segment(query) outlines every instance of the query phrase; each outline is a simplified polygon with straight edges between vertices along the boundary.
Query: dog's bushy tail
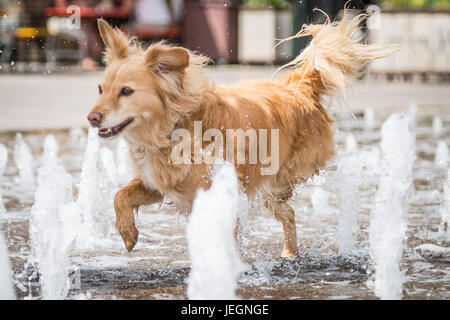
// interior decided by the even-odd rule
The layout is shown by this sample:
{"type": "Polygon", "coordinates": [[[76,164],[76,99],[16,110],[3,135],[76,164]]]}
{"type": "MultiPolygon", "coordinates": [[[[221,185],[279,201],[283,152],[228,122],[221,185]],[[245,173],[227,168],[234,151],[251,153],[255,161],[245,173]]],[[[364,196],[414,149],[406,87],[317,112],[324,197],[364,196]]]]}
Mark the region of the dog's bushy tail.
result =
{"type": "Polygon", "coordinates": [[[362,34],[358,39],[357,35],[361,29],[361,22],[368,17],[365,13],[358,15],[352,19],[348,19],[348,10],[344,10],[344,15],[342,20],[337,22],[331,22],[327,15],[327,21],[323,24],[318,24],[304,25],[300,31],[294,36],[284,39],[280,43],[286,41],[307,36],[311,36],[312,40],[306,48],[293,60],[280,68],[293,67],[297,69],[288,77],[288,83],[300,85],[302,81],[313,82],[317,88],[319,94],[329,91],[340,90],[344,91],[349,86],[349,78],[353,76],[358,76],[361,69],[372,60],[385,57],[401,49],[392,45],[382,44],[364,44],[362,41],[362,34]]]}

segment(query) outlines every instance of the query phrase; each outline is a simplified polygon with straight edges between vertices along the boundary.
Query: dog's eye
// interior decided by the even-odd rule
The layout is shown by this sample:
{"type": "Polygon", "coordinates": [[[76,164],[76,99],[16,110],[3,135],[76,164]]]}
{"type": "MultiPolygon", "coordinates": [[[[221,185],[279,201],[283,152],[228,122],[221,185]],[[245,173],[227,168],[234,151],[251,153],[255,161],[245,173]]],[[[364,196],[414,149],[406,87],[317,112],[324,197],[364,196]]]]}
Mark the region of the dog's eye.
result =
{"type": "Polygon", "coordinates": [[[102,89],[101,85],[98,85],[99,94],[101,95],[103,93],[103,89],[102,89]]]}
{"type": "Polygon", "coordinates": [[[123,88],[122,89],[120,93],[120,96],[129,96],[135,91],[130,88],[126,87],[125,87],[123,88]]]}

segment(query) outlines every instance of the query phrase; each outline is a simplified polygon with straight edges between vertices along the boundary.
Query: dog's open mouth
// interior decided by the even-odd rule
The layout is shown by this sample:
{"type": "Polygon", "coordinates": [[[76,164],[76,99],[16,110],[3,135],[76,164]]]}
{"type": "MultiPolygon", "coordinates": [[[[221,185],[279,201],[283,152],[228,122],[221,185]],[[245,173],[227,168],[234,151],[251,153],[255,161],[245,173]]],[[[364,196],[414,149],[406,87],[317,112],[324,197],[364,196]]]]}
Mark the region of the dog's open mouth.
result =
{"type": "Polygon", "coordinates": [[[105,128],[100,128],[98,132],[98,135],[102,138],[106,138],[110,137],[115,136],[118,134],[126,127],[132,122],[133,122],[134,118],[129,118],[118,125],[113,127],[105,128]]]}

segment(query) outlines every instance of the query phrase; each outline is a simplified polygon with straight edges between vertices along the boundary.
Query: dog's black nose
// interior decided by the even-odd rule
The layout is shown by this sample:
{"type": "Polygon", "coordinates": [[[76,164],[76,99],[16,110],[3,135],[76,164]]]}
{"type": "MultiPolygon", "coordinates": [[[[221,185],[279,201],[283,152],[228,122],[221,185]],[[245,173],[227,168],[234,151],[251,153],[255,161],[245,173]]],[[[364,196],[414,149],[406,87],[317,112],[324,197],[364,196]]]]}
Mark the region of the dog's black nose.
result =
{"type": "Polygon", "coordinates": [[[93,112],[89,113],[87,118],[91,125],[95,127],[99,127],[101,123],[102,119],[102,114],[98,112],[93,112]]]}

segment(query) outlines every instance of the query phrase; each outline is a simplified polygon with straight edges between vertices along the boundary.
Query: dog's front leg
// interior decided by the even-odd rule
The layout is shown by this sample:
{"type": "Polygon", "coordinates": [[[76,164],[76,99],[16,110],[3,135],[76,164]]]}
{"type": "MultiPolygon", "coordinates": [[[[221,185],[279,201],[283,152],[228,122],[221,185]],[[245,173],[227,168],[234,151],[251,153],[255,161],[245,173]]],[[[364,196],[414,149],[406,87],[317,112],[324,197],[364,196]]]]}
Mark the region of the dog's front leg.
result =
{"type": "Polygon", "coordinates": [[[137,179],[135,179],[117,193],[114,200],[114,204],[116,215],[116,227],[121,236],[128,251],[131,252],[137,242],[139,232],[135,226],[134,215],[134,210],[136,210],[143,205],[149,205],[161,201],[163,197],[159,192],[150,190],[144,187],[141,181],[137,179]]]}

